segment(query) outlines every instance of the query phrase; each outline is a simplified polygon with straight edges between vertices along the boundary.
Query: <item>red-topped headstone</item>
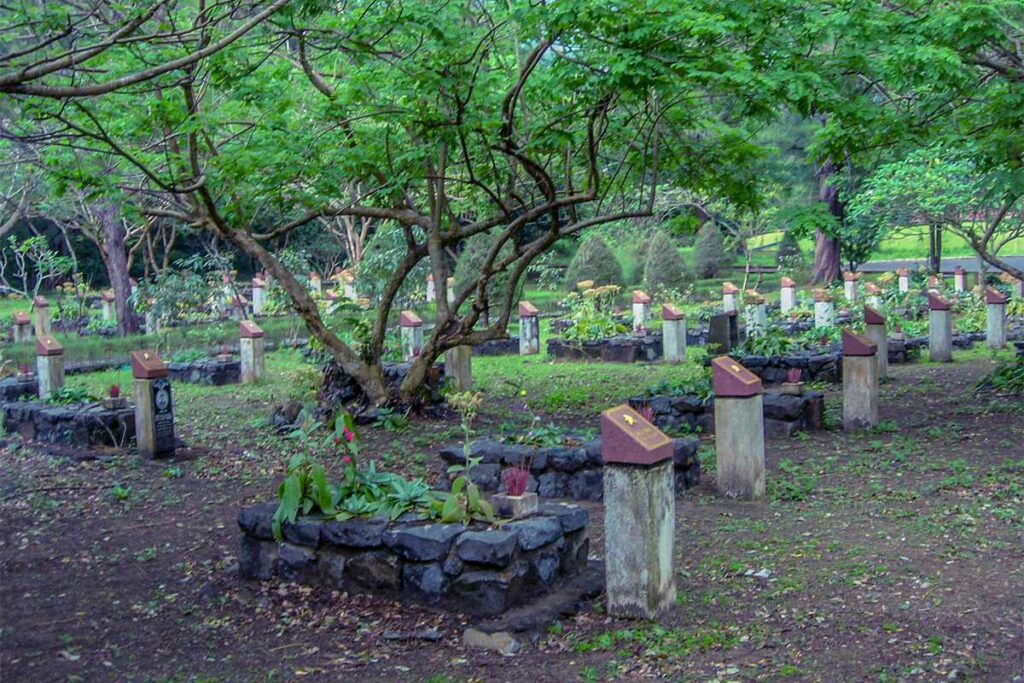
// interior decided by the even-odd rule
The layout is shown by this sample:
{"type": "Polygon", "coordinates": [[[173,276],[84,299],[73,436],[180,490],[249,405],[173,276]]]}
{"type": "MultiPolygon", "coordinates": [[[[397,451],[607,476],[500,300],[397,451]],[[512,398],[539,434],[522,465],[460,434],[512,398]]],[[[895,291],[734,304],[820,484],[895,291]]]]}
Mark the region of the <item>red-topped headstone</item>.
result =
{"type": "Polygon", "coordinates": [[[758,304],[765,303],[765,298],[758,293],[756,289],[749,289],[744,292],[744,297],[745,303],[752,304],[758,304]]]}
{"type": "Polygon", "coordinates": [[[30,324],[30,316],[24,312],[20,311],[13,314],[13,321],[14,325],[26,325],[30,324]]]}
{"type": "Polygon", "coordinates": [[[825,289],[814,289],[813,292],[813,297],[815,302],[831,302],[832,298],[825,289]]]}
{"type": "Polygon", "coordinates": [[[722,286],[722,294],[738,294],[740,290],[737,286],[730,282],[725,282],[722,286]]]}
{"type": "Polygon", "coordinates": [[[604,463],[639,465],[653,465],[672,458],[674,450],[672,440],[628,405],[622,405],[602,412],[601,417],[602,452],[604,463]]]}
{"type": "Polygon", "coordinates": [[[1006,304],[1009,298],[998,291],[990,287],[986,289],[986,304],[1006,304]]]}
{"type": "Polygon", "coordinates": [[[713,384],[715,396],[722,398],[744,398],[759,395],[762,391],[762,383],[759,377],[728,356],[720,356],[712,360],[713,384]]]}
{"type": "Polygon", "coordinates": [[[856,281],[860,279],[861,275],[860,273],[854,273],[850,271],[846,271],[843,275],[844,281],[856,281]]]}
{"type": "Polygon", "coordinates": [[[252,321],[248,320],[244,320],[240,322],[240,336],[243,338],[259,338],[263,337],[265,333],[259,325],[252,321]]]}
{"type": "Polygon", "coordinates": [[[404,310],[400,312],[399,325],[402,327],[417,327],[422,326],[423,322],[422,320],[414,311],[404,310]]]}
{"type": "Polygon", "coordinates": [[[36,351],[37,356],[56,356],[64,354],[64,350],[60,343],[52,336],[45,336],[37,338],[36,351]]]}
{"type": "Polygon", "coordinates": [[[637,304],[651,304],[651,297],[647,294],[640,290],[634,290],[632,293],[632,303],[637,304]]]}
{"type": "Polygon", "coordinates": [[[910,272],[908,268],[901,268],[897,270],[897,275],[901,277],[908,277],[910,276],[910,272]]]}
{"type": "Polygon", "coordinates": [[[885,317],[881,313],[869,306],[864,306],[864,312],[863,310],[865,324],[870,325],[885,325],[886,323],[885,317]]]}
{"type": "Polygon", "coordinates": [[[155,379],[168,376],[169,372],[168,366],[163,361],[154,350],[144,349],[131,352],[130,359],[133,377],[137,379],[155,379]]]}
{"type": "Polygon", "coordinates": [[[539,310],[531,303],[527,301],[520,301],[518,305],[518,313],[520,317],[535,317],[539,316],[539,310]]]}
{"type": "Polygon", "coordinates": [[[966,274],[966,270],[961,266],[957,265],[954,269],[954,274],[957,275],[964,275],[966,274]]]}
{"type": "Polygon", "coordinates": [[[877,284],[870,282],[865,285],[865,292],[869,295],[880,295],[882,292],[881,288],[877,284]]]}
{"type": "Polygon", "coordinates": [[[928,302],[929,310],[945,311],[951,309],[951,303],[944,298],[933,292],[928,292],[928,302]]]}
{"type": "Polygon", "coordinates": [[[780,282],[782,287],[791,288],[797,286],[794,280],[788,277],[783,276],[780,282]]]}
{"type": "Polygon", "coordinates": [[[41,296],[36,296],[33,300],[33,306],[36,308],[45,308],[49,307],[49,302],[45,297],[41,296]]]}
{"type": "Polygon", "coordinates": [[[662,316],[663,320],[673,321],[674,320],[681,320],[685,319],[685,314],[674,305],[669,303],[663,305],[662,312],[662,316]]]}
{"type": "Polygon", "coordinates": [[[842,331],[843,356],[857,357],[872,356],[876,355],[878,347],[876,343],[870,339],[864,336],[855,334],[846,327],[842,331]]]}

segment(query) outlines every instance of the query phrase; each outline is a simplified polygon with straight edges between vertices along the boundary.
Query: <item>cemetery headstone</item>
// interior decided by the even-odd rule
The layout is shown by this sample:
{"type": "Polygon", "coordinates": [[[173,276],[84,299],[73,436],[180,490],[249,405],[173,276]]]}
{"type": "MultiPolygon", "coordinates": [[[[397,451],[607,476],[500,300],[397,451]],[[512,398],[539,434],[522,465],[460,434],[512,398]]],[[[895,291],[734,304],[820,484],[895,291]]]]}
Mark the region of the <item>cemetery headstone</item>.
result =
{"type": "Polygon", "coordinates": [[[403,350],[403,358],[408,362],[419,356],[423,346],[423,323],[421,318],[413,311],[405,310],[400,313],[399,324],[403,350]]]}
{"type": "Polygon", "coordinates": [[[321,296],[323,292],[322,278],[317,272],[310,272],[309,277],[310,291],[316,296],[321,296]]]}
{"type": "Polygon", "coordinates": [[[446,279],[446,300],[450,309],[454,305],[456,292],[455,291],[455,280],[452,276],[446,279]]]}
{"type": "Polygon", "coordinates": [[[932,362],[952,362],[952,314],[950,302],[933,292],[928,292],[929,318],[929,357],[932,362]]]}
{"type": "Polygon", "coordinates": [[[725,282],[722,286],[722,303],[723,311],[727,313],[738,311],[738,307],[737,296],[740,290],[737,286],[730,282],[725,282]]]}
{"type": "Polygon", "coordinates": [[[115,296],[113,290],[105,290],[101,296],[101,300],[102,320],[107,322],[115,320],[115,312],[114,308],[115,300],[115,296]]]}
{"type": "Polygon", "coordinates": [[[986,327],[986,344],[988,348],[997,349],[1005,348],[1007,341],[1007,323],[1006,312],[1008,298],[997,290],[987,287],[986,292],[987,322],[986,327]]]}
{"type": "Polygon", "coordinates": [[[708,348],[709,353],[727,354],[733,349],[733,337],[731,328],[734,317],[724,313],[711,316],[709,321],[708,348]]]}
{"type": "Polygon", "coordinates": [[[879,347],[868,337],[855,334],[845,327],[842,334],[843,346],[843,423],[845,431],[856,431],[870,428],[878,424],[879,417],[878,406],[879,377],[876,357],[879,347]]]}
{"type": "Polygon", "coordinates": [[[540,352],[539,310],[531,303],[527,301],[520,301],[518,307],[520,329],[519,344],[520,355],[534,355],[540,352]]]}
{"type": "Polygon", "coordinates": [[[663,356],[666,361],[672,363],[682,362],[686,355],[686,319],[685,314],[672,304],[664,304],[662,309],[663,327],[663,356]]]}
{"type": "Polygon", "coordinates": [[[431,272],[426,279],[426,303],[432,303],[436,301],[436,290],[434,276],[431,272]]]}
{"type": "Polygon", "coordinates": [[[958,265],[954,270],[954,290],[957,292],[962,292],[966,290],[966,272],[964,268],[958,265]]]}
{"type": "Polygon", "coordinates": [[[882,301],[881,297],[882,291],[880,287],[874,283],[869,282],[865,285],[865,289],[867,304],[876,310],[881,310],[882,306],[882,301]]]}
{"type": "Polygon", "coordinates": [[[796,285],[795,281],[788,277],[782,277],[780,291],[780,309],[783,314],[786,314],[796,306],[796,285]]]}
{"type": "Polygon", "coordinates": [[[647,327],[647,323],[650,316],[650,311],[651,297],[644,292],[639,290],[634,290],[632,294],[633,331],[637,333],[641,333],[645,331],[647,327]]]}
{"type": "Polygon", "coordinates": [[[261,315],[265,306],[266,300],[266,281],[259,277],[252,278],[252,307],[253,315],[261,315]]]}
{"type": "Polygon", "coordinates": [[[15,343],[29,341],[32,337],[32,328],[30,316],[22,311],[13,313],[13,340],[15,343]]]}
{"type": "Polygon", "coordinates": [[[51,335],[51,322],[49,302],[44,296],[36,296],[33,300],[33,309],[35,320],[35,335],[37,338],[51,335]]]}
{"type": "Polygon", "coordinates": [[[766,299],[755,290],[752,289],[745,292],[744,303],[744,321],[746,328],[748,337],[761,335],[767,330],[767,323],[766,299]]]}
{"type": "Polygon", "coordinates": [[[831,297],[825,290],[819,289],[814,291],[815,328],[830,327],[835,326],[835,316],[834,303],[831,297]]]}
{"type": "Polygon", "coordinates": [[[131,353],[130,358],[135,386],[135,412],[137,443],[140,454],[146,458],[160,458],[173,456],[175,449],[173,401],[168,367],[153,350],[139,350],[131,353]]]}
{"type": "Polygon", "coordinates": [[[445,375],[450,381],[455,390],[461,392],[468,391],[472,386],[472,346],[466,345],[461,345],[447,350],[445,354],[445,375]]]}
{"type": "Polygon", "coordinates": [[[623,405],[603,412],[601,416],[605,534],[605,566],[608,615],[628,618],[655,619],[673,606],[676,594],[674,559],[675,513],[673,449],[672,440],[628,406],[623,405]]]}
{"type": "Polygon", "coordinates": [[[902,268],[897,271],[898,281],[898,288],[901,293],[906,293],[909,291],[910,271],[906,268],[902,268]]]}
{"type": "Polygon", "coordinates": [[[887,377],[888,363],[888,335],[886,319],[878,310],[866,305],[863,312],[865,325],[865,336],[875,343],[877,347],[876,362],[878,366],[878,377],[880,381],[887,377]]]}
{"type": "Polygon", "coordinates": [[[259,380],[264,376],[265,360],[265,335],[261,327],[252,321],[245,320],[240,322],[240,336],[241,380],[242,384],[251,383],[259,380]]]}
{"type": "Polygon", "coordinates": [[[715,420],[716,482],[719,492],[726,497],[750,500],[761,498],[765,493],[764,427],[762,385],[760,379],[729,356],[720,356],[712,360],[715,420]]]}
{"type": "Polygon", "coordinates": [[[41,400],[47,400],[56,392],[64,386],[65,373],[64,362],[64,350],[58,341],[50,335],[37,336],[36,347],[38,392],[41,400]]]}
{"type": "Polygon", "coordinates": [[[860,276],[850,271],[846,271],[843,275],[844,285],[844,296],[848,303],[857,303],[857,282],[860,276]]]}

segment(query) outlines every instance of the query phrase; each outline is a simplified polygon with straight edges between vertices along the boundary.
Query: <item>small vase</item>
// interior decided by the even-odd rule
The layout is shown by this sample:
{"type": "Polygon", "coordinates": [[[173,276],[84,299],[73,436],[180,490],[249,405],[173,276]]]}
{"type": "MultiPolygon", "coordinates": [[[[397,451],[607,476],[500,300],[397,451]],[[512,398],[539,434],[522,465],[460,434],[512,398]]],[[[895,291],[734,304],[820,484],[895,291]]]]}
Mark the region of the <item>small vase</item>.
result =
{"type": "Polygon", "coordinates": [[[531,515],[537,512],[539,501],[538,494],[534,492],[527,492],[519,496],[513,496],[505,494],[495,494],[491,500],[496,516],[505,519],[520,519],[531,515]]]}

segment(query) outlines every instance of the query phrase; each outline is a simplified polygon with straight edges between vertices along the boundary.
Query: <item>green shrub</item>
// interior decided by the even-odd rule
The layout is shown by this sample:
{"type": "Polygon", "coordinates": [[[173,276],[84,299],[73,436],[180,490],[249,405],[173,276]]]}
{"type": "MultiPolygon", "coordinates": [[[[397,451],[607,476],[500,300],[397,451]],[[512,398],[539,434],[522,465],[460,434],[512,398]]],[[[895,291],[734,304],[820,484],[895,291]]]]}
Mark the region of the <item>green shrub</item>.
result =
{"type": "MultiPolygon", "coordinates": [[[[490,250],[496,237],[486,233],[480,233],[468,239],[465,248],[456,261],[456,265],[453,275],[456,285],[456,290],[460,291],[478,280],[490,250]]],[[[488,301],[493,304],[495,292],[503,292],[508,282],[507,274],[492,276],[487,288],[488,301]]],[[[511,241],[507,241],[495,261],[500,261],[510,255],[513,246],[511,241]]]]}
{"type": "Polygon", "coordinates": [[[733,258],[726,248],[724,237],[720,229],[714,223],[709,221],[700,229],[694,250],[694,271],[698,278],[705,279],[716,277],[722,270],[732,262],[733,258]]]}
{"type": "Polygon", "coordinates": [[[648,243],[644,275],[644,283],[652,290],[658,287],[672,289],[682,287],[688,279],[687,272],[683,258],[676,246],[675,241],[663,232],[655,231],[648,243]]]}
{"type": "Polygon", "coordinates": [[[577,282],[591,280],[598,286],[613,285],[620,287],[624,286],[624,277],[622,269],[614,254],[602,238],[598,236],[591,236],[581,244],[570,264],[567,273],[566,281],[569,288],[574,289],[577,282]]]}

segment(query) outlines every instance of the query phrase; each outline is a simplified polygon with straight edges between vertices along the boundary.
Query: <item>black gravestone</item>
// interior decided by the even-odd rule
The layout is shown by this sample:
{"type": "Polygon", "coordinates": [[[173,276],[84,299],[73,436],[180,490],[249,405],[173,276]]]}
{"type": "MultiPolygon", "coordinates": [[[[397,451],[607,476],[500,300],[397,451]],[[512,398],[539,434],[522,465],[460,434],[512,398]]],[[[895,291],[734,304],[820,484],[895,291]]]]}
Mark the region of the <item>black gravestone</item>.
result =
{"type": "Polygon", "coordinates": [[[173,455],[175,448],[173,406],[170,381],[166,378],[159,378],[152,381],[151,391],[153,422],[154,420],[154,456],[168,456],[173,455]]]}
{"type": "Polygon", "coordinates": [[[734,317],[727,314],[719,314],[711,317],[709,325],[709,332],[707,345],[709,353],[716,354],[728,354],[732,349],[734,317]]]}

